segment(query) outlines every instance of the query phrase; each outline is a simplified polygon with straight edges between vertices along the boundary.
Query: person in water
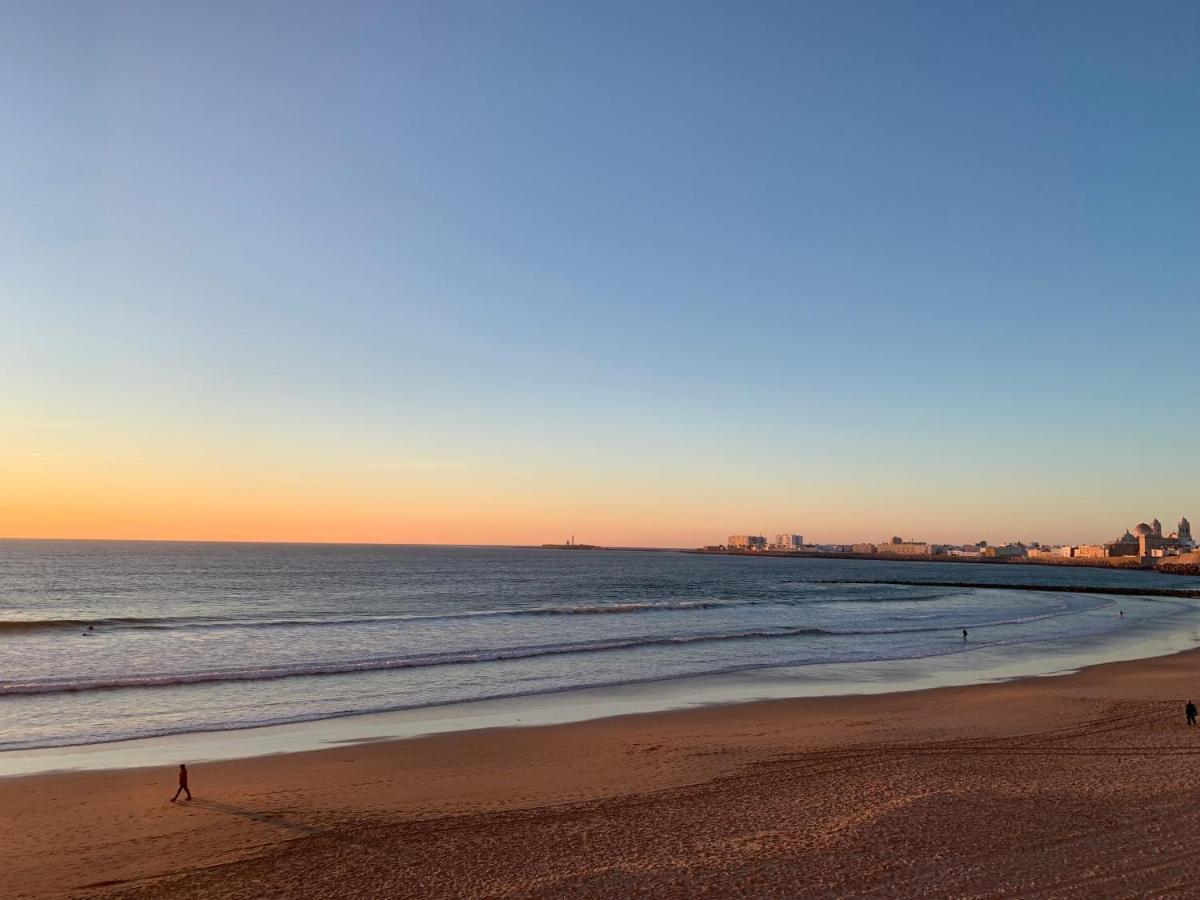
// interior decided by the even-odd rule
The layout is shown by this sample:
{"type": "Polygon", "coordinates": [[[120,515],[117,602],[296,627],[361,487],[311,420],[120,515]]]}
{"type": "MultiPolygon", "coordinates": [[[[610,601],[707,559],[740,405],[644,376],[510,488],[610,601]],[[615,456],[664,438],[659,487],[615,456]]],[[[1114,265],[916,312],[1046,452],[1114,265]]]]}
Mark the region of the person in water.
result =
{"type": "Polygon", "coordinates": [[[181,792],[185,792],[187,801],[193,800],[188,784],[188,774],[186,765],[180,763],[179,770],[179,785],[175,795],[171,798],[171,802],[175,803],[181,792]]]}
{"type": "Polygon", "coordinates": [[[1197,708],[1192,701],[1189,699],[1186,705],[1185,710],[1188,726],[1193,726],[1196,724],[1197,708]]]}
{"type": "Polygon", "coordinates": [[[963,641],[966,641],[968,638],[968,633],[967,629],[963,628],[962,635],[963,641]]]}

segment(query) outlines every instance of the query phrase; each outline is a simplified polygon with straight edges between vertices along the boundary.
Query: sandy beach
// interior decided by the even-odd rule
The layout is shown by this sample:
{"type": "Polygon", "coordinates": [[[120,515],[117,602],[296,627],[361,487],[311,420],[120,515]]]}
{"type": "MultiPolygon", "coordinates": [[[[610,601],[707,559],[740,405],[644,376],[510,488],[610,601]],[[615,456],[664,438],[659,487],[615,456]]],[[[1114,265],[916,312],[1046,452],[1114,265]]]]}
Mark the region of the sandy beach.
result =
{"type": "Polygon", "coordinates": [[[175,772],[170,768],[46,774],[0,780],[0,882],[10,896],[230,897],[479,896],[1138,896],[1189,891],[1200,850],[1200,731],[1183,724],[1183,702],[1200,691],[1200,652],[1106,665],[1059,677],[875,696],[774,701],[606,719],[560,726],[485,730],[191,766],[194,802],[171,804],[175,772]]]}

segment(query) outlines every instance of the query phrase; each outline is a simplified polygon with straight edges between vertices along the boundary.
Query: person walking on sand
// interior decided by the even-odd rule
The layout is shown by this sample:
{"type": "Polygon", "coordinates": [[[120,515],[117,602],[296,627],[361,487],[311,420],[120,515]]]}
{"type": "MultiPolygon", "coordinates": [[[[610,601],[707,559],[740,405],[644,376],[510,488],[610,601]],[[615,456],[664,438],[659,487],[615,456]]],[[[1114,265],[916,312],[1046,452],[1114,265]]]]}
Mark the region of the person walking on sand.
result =
{"type": "Polygon", "coordinates": [[[1197,708],[1192,701],[1189,699],[1186,705],[1185,710],[1188,726],[1195,726],[1197,715],[1197,708]]]}
{"type": "Polygon", "coordinates": [[[180,763],[179,770],[179,785],[175,794],[171,799],[172,803],[176,802],[181,792],[185,792],[187,801],[192,801],[192,796],[188,784],[188,774],[186,765],[180,763]]]}

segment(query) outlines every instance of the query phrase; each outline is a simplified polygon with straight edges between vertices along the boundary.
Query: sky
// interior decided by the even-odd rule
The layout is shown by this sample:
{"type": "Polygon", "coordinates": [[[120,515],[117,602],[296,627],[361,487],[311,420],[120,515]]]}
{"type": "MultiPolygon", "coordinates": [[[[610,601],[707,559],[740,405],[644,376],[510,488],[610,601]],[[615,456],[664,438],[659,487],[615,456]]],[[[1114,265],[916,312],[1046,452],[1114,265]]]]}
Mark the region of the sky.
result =
{"type": "Polygon", "coordinates": [[[6,3],[0,63],[0,536],[464,543],[580,542],[695,547],[738,533],[798,532],[819,543],[883,539],[1077,542],[1110,539],[1142,519],[1200,519],[1200,5],[1193,2],[455,2],[35,2],[6,3]]]}

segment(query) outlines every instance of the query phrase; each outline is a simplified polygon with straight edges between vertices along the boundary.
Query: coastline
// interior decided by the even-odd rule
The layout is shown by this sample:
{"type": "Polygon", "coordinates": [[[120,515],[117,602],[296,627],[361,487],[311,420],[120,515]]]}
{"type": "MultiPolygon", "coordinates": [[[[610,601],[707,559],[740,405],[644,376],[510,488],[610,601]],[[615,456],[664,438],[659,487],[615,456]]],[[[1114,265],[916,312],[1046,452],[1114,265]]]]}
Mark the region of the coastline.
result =
{"type": "Polygon", "coordinates": [[[1140,557],[1083,557],[1061,558],[1031,557],[973,557],[944,554],[917,554],[871,553],[848,551],[713,549],[705,548],[635,547],[617,546],[540,544],[536,545],[510,545],[520,549],[561,550],[591,550],[678,553],[706,556],[735,556],[739,557],[862,560],[889,562],[924,562],[983,565],[1025,565],[1058,568],[1083,568],[1156,572],[1160,574],[1188,577],[1200,576],[1200,551],[1193,551],[1179,557],[1167,557],[1145,560],[1140,557]]]}
{"type": "Polygon", "coordinates": [[[1154,572],[1165,575],[1187,577],[1200,576],[1200,560],[1196,551],[1181,557],[1162,557],[1148,562],[1139,557],[1066,558],[1014,557],[973,557],[932,554],[864,553],[848,551],[810,551],[715,549],[697,548],[679,552],[699,555],[762,558],[786,558],[864,560],[889,562],[938,563],[994,566],[1028,565],[1056,568],[1083,568],[1154,572]]]}
{"type": "MultiPolygon", "coordinates": [[[[311,751],[348,742],[403,740],[436,734],[493,728],[559,725],[622,716],[800,698],[835,698],[957,687],[1067,674],[1104,664],[1166,656],[1194,648],[1200,641],[1200,616],[1192,614],[1193,621],[1129,621],[1119,633],[1090,637],[963,643],[954,634],[937,654],[854,661],[820,662],[786,666],[742,667],[702,674],[504,695],[493,698],[306,718],[275,723],[250,724],[239,728],[197,729],[123,739],[0,751],[0,779],[49,772],[158,767],[176,759],[211,762],[311,751]]],[[[1161,594],[1161,602],[1177,603],[1191,593],[1138,591],[1143,595],[1161,594]]],[[[1023,590],[1060,590],[1049,586],[1015,586],[1023,590]]]]}
{"type": "Polygon", "coordinates": [[[1196,688],[1200,649],[1150,659],[1102,664],[1063,676],[885,694],[776,700],[619,716],[561,725],[480,729],[394,741],[365,741],[315,751],[192,765],[193,804],[171,805],[173,767],[45,774],[0,779],[0,838],[10,850],[0,862],[0,879],[18,896],[325,896],[372,890],[429,896],[693,894],[702,888],[725,895],[752,885],[755,895],[851,895],[878,892],[961,894],[986,885],[989,892],[1022,894],[1147,893],[1188,877],[1192,856],[1200,853],[1190,766],[1200,751],[1200,731],[1182,727],[1182,703],[1196,688]],[[1075,868],[1060,865],[1067,847],[1075,868]]]}
{"type": "MultiPolygon", "coordinates": [[[[13,719],[0,744],[0,776],[12,751],[146,739],[182,733],[236,731],[239,744],[245,730],[340,718],[355,731],[362,716],[523,696],[556,695],[555,703],[574,703],[572,692],[698,678],[696,695],[657,703],[657,707],[750,700],[762,696],[743,679],[730,697],[716,681],[747,671],[776,687],[789,676],[804,689],[781,688],[770,696],[857,692],[857,670],[866,660],[936,659],[969,654],[972,668],[983,668],[981,648],[1007,646],[1009,655],[1059,655],[1043,640],[1079,641],[1096,650],[1098,634],[1144,628],[1154,619],[1200,622],[1195,599],[1164,590],[1194,585],[1151,573],[930,567],[920,571],[868,560],[797,560],[773,565],[672,554],[502,552],[249,550],[163,546],[150,551],[125,547],[45,547],[21,557],[34,584],[54,566],[96,575],[96,596],[134,596],[136,601],[87,605],[86,591],[57,607],[17,612],[2,692],[13,719]],[[163,606],[156,587],[166,570],[183,581],[172,597],[208,596],[216,585],[253,583],[268,602],[227,586],[216,591],[217,604],[204,610],[182,598],[163,606]],[[373,569],[414,575],[399,601],[390,580],[360,577],[373,569]],[[442,595],[447,578],[461,582],[450,600],[442,595]],[[78,642],[78,628],[94,624],[97,632],[78,642]],[[113,579],[117,571],[129,572],[132,588],[113,579]],[[954,590],[966,574],[978,589],[954,590]],[[971,644],[958,639],[969,626],[971,644]]],[[[290,743],[264,752],[308,748],[290,743]]],[[[183,746],[186,758],[210,758],[183,746]]],[[[1058,662],[1036,675],[1067,668],[1058,662]]],[[[371,732],[356,737],[406,736],[371,732]]]]}

